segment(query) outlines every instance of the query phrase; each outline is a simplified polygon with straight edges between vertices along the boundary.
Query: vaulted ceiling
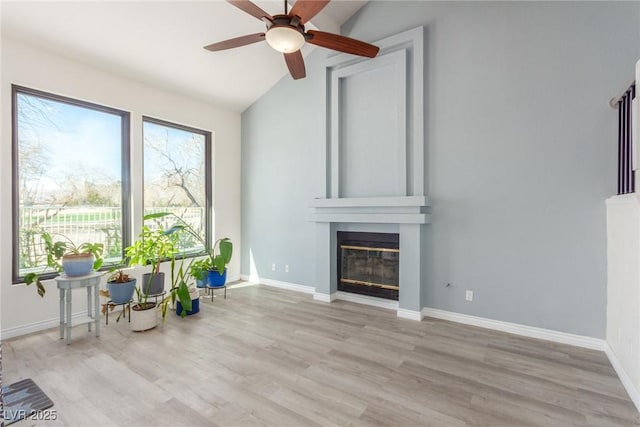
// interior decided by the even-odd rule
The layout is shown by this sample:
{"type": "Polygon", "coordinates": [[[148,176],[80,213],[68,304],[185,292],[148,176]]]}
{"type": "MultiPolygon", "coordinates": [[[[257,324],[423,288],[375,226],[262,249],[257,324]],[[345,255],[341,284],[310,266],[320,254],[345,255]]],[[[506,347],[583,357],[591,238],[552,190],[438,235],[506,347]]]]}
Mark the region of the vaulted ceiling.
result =
{"type": "MultiPolygon", "coordinates": [[[[75,60],[91,64],[99,68],[176,92],[234,111],[243,111],[283,77],[290,78],[282,56],[264,42],[216,53],[205,51],[202,46],[218,41],[264,30],[264,24],[224,1],[46,1],[3,1],[0,5],[2,37],[10,37],[75,60]]],[[[334,0],[306,27],[339,33],[339,27],[367,1],[334,0]]],[[[283,13],[284,1],[254,1],[264,10],[272,14],[283,13]]],[[[314,47],[308,44],[303,47],[305,57],[314,47]]]]}

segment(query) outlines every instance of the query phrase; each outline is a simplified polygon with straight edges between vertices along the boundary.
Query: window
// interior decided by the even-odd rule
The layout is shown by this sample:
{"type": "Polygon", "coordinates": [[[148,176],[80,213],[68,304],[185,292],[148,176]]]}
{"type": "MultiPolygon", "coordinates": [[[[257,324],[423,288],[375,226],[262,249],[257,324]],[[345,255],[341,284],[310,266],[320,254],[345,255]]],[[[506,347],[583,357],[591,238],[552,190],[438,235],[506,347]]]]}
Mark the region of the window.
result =
{"type": "MultiPolygon", "coordinates": [[[[180,217],[197,231],[210,248],[211,200],[211,132],[204,131],[151,118],[143,117],[144,152],[144,202],[145,214],[160,212],[171,212],[180,217]]],[[[179,247],[181,254],[187,256],[202,253],[205,249],[200,242],[182,232],[179,247]]],[[[166,228],[172,225],[175,219],[165,218],[166,223],[161,225],[166,228]]]]}
{"type": "Polygon", "coordinates": [[[128,244],[129,238],[129,113],[111,108],[13,85],[12,89],[13,163],[13,282],[18,283],[25,274],[32,271],[40,273],[46,265],[46,258],[43,254],[39,232],[46,231],[52,234],[63,234],[78,244],[86,241],[103,243],[105,247],[105,262],[116,262],[122,258],[124,246],[128,244]]]}

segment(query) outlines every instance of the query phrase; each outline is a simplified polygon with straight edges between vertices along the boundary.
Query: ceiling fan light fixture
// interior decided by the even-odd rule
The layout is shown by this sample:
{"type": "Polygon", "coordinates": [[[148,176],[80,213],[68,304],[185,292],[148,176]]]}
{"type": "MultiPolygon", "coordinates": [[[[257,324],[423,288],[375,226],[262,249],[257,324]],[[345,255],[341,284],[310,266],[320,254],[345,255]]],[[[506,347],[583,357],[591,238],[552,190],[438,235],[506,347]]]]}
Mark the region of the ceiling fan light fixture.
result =
{"type": "Polygon", "coordinates": [[[305,41],[303,34],[294,28],[284,25],[286,26],[272,26],[267,32],[265,37],[268,44],[274,49],[283,53],[291,53],[299,50],[304,45],[305,41]]]}

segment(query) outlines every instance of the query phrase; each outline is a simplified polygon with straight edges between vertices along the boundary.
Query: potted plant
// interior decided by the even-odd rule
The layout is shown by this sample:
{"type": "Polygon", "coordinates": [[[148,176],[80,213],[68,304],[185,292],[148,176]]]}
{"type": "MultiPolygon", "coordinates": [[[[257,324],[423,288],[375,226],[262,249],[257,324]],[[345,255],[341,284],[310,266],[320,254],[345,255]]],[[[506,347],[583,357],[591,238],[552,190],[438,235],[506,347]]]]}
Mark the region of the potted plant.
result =
{"type": "MultiPolygon", "coordinates": [[[[151,266],[151,272],[143,274],[141,286],[143,295],[154,295],[162,293],[165,288],[164,282],[165,278],[164,272],[159,272],[162,261],[172,258],[176,253],[175,237],[161,229],[152,230],[146,225],[143,227],[138,239],[130,246],[125,249],[125,254],[128,258],[131,265],[151,266]]],[[[144,220],[148,219],[147,215],[144,220]]]]}
{"type": "Polygon", "coordinates": [[[224,286],[226,282],[226,278],[227,266],[230,261],[232,255],[233,247],[232,243],[229,238],[221,238],[215,242],[211,251],[211,257],[213,268],[209,269],[208,274],[208,287],[217,287],[224,286]]]}
{"type": "Polygon", "coordinates": [[[191,276],[195,279],[197,288],[202,288],[206,287],[207,281],[207,277],[208,271],[211,269],[210,260],[211,259],[207,258],[205,259],[197,260],[192,263],[190,267],[190,272],[191,276]]]}
{"type": "MultiPolygon", "coordinates": [[[[231,259],[233,251],[233,245],[230,239],[225,237],[216,240],[212,248],[206,250],[207,259],[206,262],[196,267],[198,268],[205,266],[208,268],[207,273],[208,287],[219,287],[224,285],[226,281],[226,268],[231,259]]],[[[167,233],[173,233],[177,231],[186,232],[206,247],[206,241],[187,223],[183,219],[172,213],[163,212],[151,215],[155,218],[160,218],[166,216],[172,216],[177,219],[177,223],[167,230],[167,233]]]]}
{"type": "Polygon", "coordinates": [[[121,269],[119,269],[108,278],[107,282],[108,292],[108,296],[113,304],[125,304],[131,301],[136,285],[136,278],[131,278],[121,269]]]}
{"type": "MultiPolygon", "coordinates": [[[[169,302],[173,303],[179,301],[183,309],[180,314],[184,317],[192,308],[192,302],[187,283],[187,275],[184,266],[184,259],[180,260],[178,267],[176,268],[176,257],[177,252],[176,245],[179,230],[174,228],[167,230],[160,228],[152,230],[147,226],[143,226],[139,239],[126,249],[125,254],[129,259],[131,265],[151,265],[151,272],[143,275],[141,287],[135,287],[137,301],[132,305],[130,317],[132,331],[142,331],[154,328],[157,324],[157,307],[161,310],[163,322],[165,320],[169,302]],[[159,271],[161,262],[171,260],[171,285],[167,296],[163,296],[160,300],[149,301],[149,297],[164,292],[164,273],[159,271]],[[154,282],[160,282],[160,286],[154,287],[154,282]]],[[[149,214],[144,217],[145,221],[159,218],[165,215],[149,214]]]]}
{"type": "Polygon", "coordinates": [[[139,287],[135,287],[136,301],[131,307],[130,318],[130,328],[134,331],[144,331],[155,328],[157,325],[157,317],[156,302],[148,301],[148,293],[143,293],[139,287]]]}
{"type": "Polygon", "coordinates": [[[162,310],[163,322],[166,316],[168,304],[169,301],[176,304],[176,314],[184,317],[199,312],[199,293],[195,287],[189,287],[187,282],[188,278],[187,272],[194,263],[192,259],[187,269],[184,268],[184,258],[179,261],[179,267],[176,270],[176,262],[174,258],[171,263],[171,280],[172,284],[170,290],[169,297],[164,300],[162,304],[162,310]]]}
{"type": "Polygon", "coordinates": [[[40,277],[47,269],[51,269],[57,273],[64,273],[71,277],[88,275],[90,271],[100,269],[103,263],[102,255],[104,250],[104,245],[100,243],[85,242],[80,244],[76,244],[69,238],[62,234],[57,234],[53,235],[44,231],[40,234],[47,260],[47,264],[41,273],[32,272],[27,274],[24,279],[26,285],[36,284],[38,294],[43,297],[46,292],[40,277]],[[54,236],[60,237],[62,239],[54,239],[54,236]]]}
{"type": "Polygon", "coordinates": [[[159,302],[156,301],[152,302],[148,301],[149,293],[143,293],[137,286],[135,289],[137,300],[131,307],[132,310],[130,316],[132,331],[143,331],[151,329],[157,326],[157,312],[156,307],[161,310],[163,323],[166,318],[169,303],[177,305],[177,314],[184,317],[190,314],[196,314],[199,310],[199,300],[196,299],[196,305],[193,304],[193,297],[187,284],[187,280],[188,276],[184,267],[184,259],[180,260],[177,269],[175,257],[171,257],[171,285],[168,295],[159,302]]]}
{"type": "MultiPolygon", "coordinates": [[[[102,309],[101,311],[103,315],[108,315],[108,311],[113,311],[117,305],[127,305],[131,300],[136,287],[136,279],[129,276],[121,267],[119,268],[113,267],[109,272],[111,274],[107,280],[107,290],[102,289],[99,291],[101,296],[107,298],[108,301],[102,305],[102,309]]],[[[123,306],[123,310],[118,314],[116,321],[117,323],[124,314],[126,318],[127,307],[123,306]]],[[[108,323],[108,317],[107,318],[107,325],[108,323]]]]}
{"type": "Polygon", "coordinates": [[[197,287],[193,286],[189,286],[188,289],[191,308],[187,309],[180,300],[177,301],[176,308],[176,314],[183,317],[186,315],[191,315],[199,313],[199,292],[197,287]]]}

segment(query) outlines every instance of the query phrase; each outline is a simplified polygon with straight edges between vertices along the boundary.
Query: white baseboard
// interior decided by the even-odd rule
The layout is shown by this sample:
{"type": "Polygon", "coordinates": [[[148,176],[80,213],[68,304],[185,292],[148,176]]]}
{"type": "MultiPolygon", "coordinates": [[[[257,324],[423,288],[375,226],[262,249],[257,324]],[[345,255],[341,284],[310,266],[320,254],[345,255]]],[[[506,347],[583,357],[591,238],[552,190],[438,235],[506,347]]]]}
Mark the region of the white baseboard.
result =
{"type": "MultiPolygon", "coordinates": [[[[3,329],[1,332],[0,339],[7,339],[16,337],[57,327],[60,325],[60,318],[54,318],[52,319],[36,322],[21,326],[3,329]]],[[[86,313],[77,313],[72,315],[72,320],[82,319],[86,319],[87,316],[86,313]]]]}
{"type": "Polygon", "coordinates": [[[633,383],[633,382],[624,369],[622,365],[608,343],[605,342],[605,352],[612,366],[616,372],[623,385],[629,396],[638,410],[640,412],[640,393],[633,383]]]}
{"type": "Polygon", "coordinates": [[[606,342],[600,339],[529,326],[468,315],[431,308],[423,308],[422,312],[423,316],[441,319],[510,333],[517,335],[546,340],[595,350],[604,351],[606,342]]]}
{"type": "Polygon", "coordinates": [[[335,300],[336,299],[336,295],[335,293],[331,294],[326,294],[322,293],[314,292],[313,297],[313,299],[319,301],[329,303],[335,300]]]}
{"type": "MultiPolygon", "coordinates": [[[[420,311],[416,311],[399,308],[397,302],[376,298],[342,292],[327,294],[315,292],[315,288],[296,284],[266,279],[261,279],[260,283],[285,289],[313,294],[314,301],[331,302],[338,299],[390,309],[397,310],[397,317],[420,321],[425,317],[431,317],[485,328],[510,333],[517,335],[546,340],[601,351],[605,351],[606,344],[605,340],[562,332],[474,316],[426,307],[420,311]]],[[[248,276],[241,276],[243,280],[248,280],[248,276]]]]}
{"type": "Polygon", "coordinates": [[[399,308],[397,310],[397,317],[416,321],[422,321],[423,317],[424,317],[421,311],[417,311],[399,308]]]}
{"type": "Polygon", "coordinates": [[[248,282],[257,283],[259,283],[259,277],[257,276],[252,276],[244,274],[241,274],[240,276],[240,280],[248,282]]]}
{"type": "Polygon", "coordinates": [[[315,294],[315,287],[280,281],[269,279],[261,278],[259,283],[264,285],[299,292],[310,294],[315,294]]]}
{"type": "Polygon", "coordinates": [[[227,278],[227,282],[229,283],[237,281],[242,280],[241,275],[237,274],[238,275],[228,276],[227,278]]]}

